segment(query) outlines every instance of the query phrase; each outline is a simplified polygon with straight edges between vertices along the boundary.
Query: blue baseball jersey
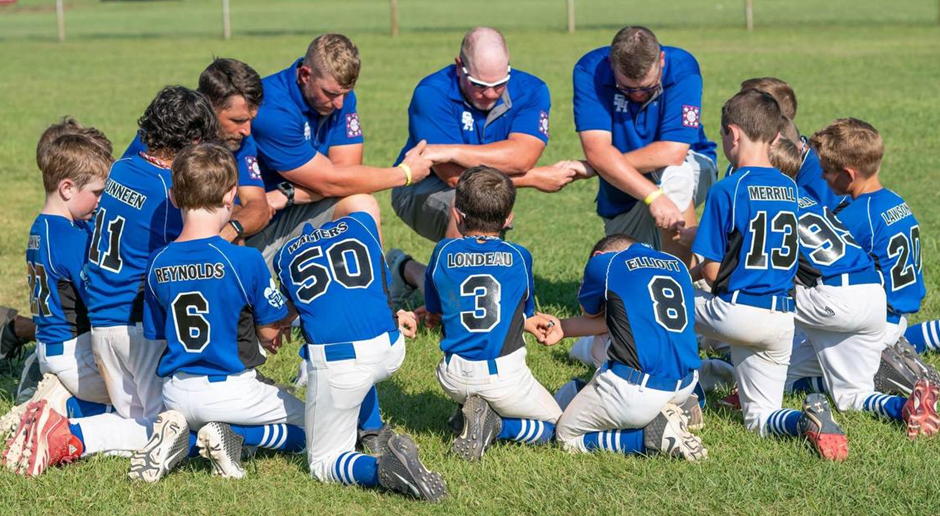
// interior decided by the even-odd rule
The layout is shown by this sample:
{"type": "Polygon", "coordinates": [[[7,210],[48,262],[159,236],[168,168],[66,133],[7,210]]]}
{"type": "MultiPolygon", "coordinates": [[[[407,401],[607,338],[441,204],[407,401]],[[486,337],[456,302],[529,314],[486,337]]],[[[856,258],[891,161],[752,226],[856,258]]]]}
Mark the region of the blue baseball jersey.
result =
{"type": "Polygon", "coordinates": [[[816,199],[807,191],[798,186],[800,250],[799,268],[797,277],[802,284],[809,287],[815,287],[819,278],[826,279],[844,274],[850,274],[870,272],[876,275],[873,261],[856,241],[849,231],[828,206],[816,199]]]}
{"type": "Polygon", "coordinates": [[[693,252],[720,264],[718,275],[712,288],[715,295],[737,291],[752,295],[788,295],[793,286],[799,251],[797,220],[798,213],[797,188],[793,180],[774,168],[746,167],[715,184],[709,191],[697,234],[692,248],[693,252]]]}
{"type": "MultiPolygon", "coordinates": [[[[301,327],[308,344],[334,344],[371,339],[398,329],[391,310],[388,286],[389,272],[379,238],[379,231],[372,217],[364,212],[356,212],[316,228],[307,223],[302,234],[286,243],[275,257],[274,266],[283,293],[292,300],[301,320],[301,327]]],[[[305,346],[300,354],[306,355],[305,346]]]]}
{"type": "Polygon", "coordinates": [[[267,190],[272,191],[283,180],[279,173],[293,170],[307,163],[318,154],[328,155],[330,147],[363,143],[363,133],[358,116],[356,94],[351,90],[344,100],[343,108],[324,117],[307,104],[297,82],[297,69],[303,62],[302,57],[285,69],[263,79],[264,99],[252,124],[254,137],[258,152],[258,161],[267,190]]]}
{"type": "Polygon", "coordinates": [[[260,252],[253,248],[234,245],[217,236],[208,238],[172,243],[154,253],[148,265],[146,276],[144,334],[150,340],[166,340],[167,348],[157,368],[158,376],[164,377],[180,372],[197,375],[225,375],[234,374],[263,364],[266,358],[261,354],[255,327],[274,323],[288,316],[285,302],[271,276],[260,252]]]}
{"type": "Polygon", "coordinates": [[[802,135],[801,140],[803,151],[803,159],[801,167],[795,179],[796,184],[820,204],[832,211],[836,209],[843,200],[851,201],[851,197],[837,195],[829,186],[823,177],[823,172],[817,152],[809,146],[808,139],[802,135]]]}
{"type": "MultiPolygon", "coordinates": [[[[249,135],[243,139],[242,144],[238,151],[233,153],[238,167],[238,187],[252,186],[264,188],[264,184],[257,158],[257,149],[253,138],[249,135]]],[[[139,133],[132,141],[121,158],[128,158],[141,152],[147,152],[147,146],[141,141],[139,133]]]]}
{"type": "MultiPolygon", "coordinates": [[[[690,53],[679,48],[663,46],[665,65],[662,72],[662,93],[641,105],[630,101],[628,97],[618,90],[610,61],[610,47],[603,47],[589,52],[578,61],[573,72],[573,98],[575,125],[578,132],[598,130],[611,132],[612,144],[622,152],[637,150],[659,140],[689,144],[691,149],[716,161],[716,145],[706,138],[701,120],[703,83],[698,63],[690,53]]],[[[630,210],[637,200],[599,177],[600,184],[597,199],[597,211],[600,216],[610,218],[630,210]]]]}
{"type": "Polygon", "coordinates": [[[117,161],[113,164],[94,219],[94,233],[88,250],[87,283],[89,316],[93,327],[133,325],[143,320],[143,286],[147,263],[151,254],[177,237],[182,229],[181,212],[168,200],[171,181],[170,170],[156,166],[137,154],[117,161]]]}
{"type": "Polygon", "coordinates": [[[538,78],[520,70],[512,70],[509,81],[502,96],[490,111],[480,111],[465,100],[459,86],[459,79],[456,65],[451,65],[424,78],[415,88],[408,111],[409,121],[409,137],[396,162],[400,163],[404,158],[405,153],[423,139],[430,144],[463,144],[476,145],[487,144],[506,140],[511,133],[527,134],[547,143],[549,138],[549,116],[551,104],[548,86],[538,78]]]}
{"type": "Polygon", "coordinates": [[[493,237],[468,236],[463,238],[445,239],[436,245],[428,264],[425,285],[425,301],[428,312],[442,315],[443,333],[441,348],[445,353],[453,353],[469,360],[489,360],[504,356],[524,347],[523,331],[526,318],[534,315],[534,280],[531,255],[524,247],[493,237]]]}
{"type": "MultiPolygon", "coordinates": [[[[88,245],[91,235],[88,225],[82,221],[71,221],[62,216],[39,214],[30,229],[26,255],[30,307],[33,320],[36,325],[36,340],[46,345],[63,343],[89,331],[90,325],[86,303],[87,298],[82,273],[85,263],[88,245]]],[[[56,354],[52,350],[47,349],[47,354],[56,354]]]]}
{"type": "Polygon", "coordinates": [[[619,252],[609,252],[593,256],[586,265],[578,299],[586,315],[596,315],[604,312],[610,336],[609,358],[651,375],[679,380],[701,366],[694,326],[694,294],[690,275],[685,265],[673,256],[639,243],[619,252]]]}
{"type": "Polygon", "coordinates": [[[858,196],[852,202],[840,205],[836,212],[857,242],[873,259],[878,270],[882,273],[888,304],[888,313],[895,316],[917,312],[926,293],[924,278],[919,225],[911,209],[901,197],[886,187],[876,191],[858,196]]]}

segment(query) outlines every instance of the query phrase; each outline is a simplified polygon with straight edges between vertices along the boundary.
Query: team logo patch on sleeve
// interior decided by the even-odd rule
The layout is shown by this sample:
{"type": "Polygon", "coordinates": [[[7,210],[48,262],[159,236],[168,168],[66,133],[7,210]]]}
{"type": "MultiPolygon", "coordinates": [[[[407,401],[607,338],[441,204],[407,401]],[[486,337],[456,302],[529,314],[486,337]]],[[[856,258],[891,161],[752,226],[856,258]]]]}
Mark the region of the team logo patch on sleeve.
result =
{"type": "Polygon", "coordinates": [[[540,111],[539,124],[539,130],[547,139],[549,136],[549,117],[548,113],[544,111],[540,111]]]}
{"type": "Polygon", "coordinates": [[[362,136],[362,131],[359,119],[357,113],[346,114],[346,123],[347,137],[350,138],[362,136]]]}
{"type": "Polygon", "coordinates": [[[699,128],[700,124],[700,106],[683,105],[682,110],[682,126],[690,128],[699,128]]]}
{"type": "Polygon", "coordinates": [[[272,278],[268,287],[264,290],[264,295],[270,305],[275,308],[279,308],[285,305],[285,301],[273,279],[272,278]]]}
{"type": "Polygon", "coordinates": [[[250,178],[256,180],[261,180],[261,173],[256,156],[246,156],[245,159],[250,178]]]}

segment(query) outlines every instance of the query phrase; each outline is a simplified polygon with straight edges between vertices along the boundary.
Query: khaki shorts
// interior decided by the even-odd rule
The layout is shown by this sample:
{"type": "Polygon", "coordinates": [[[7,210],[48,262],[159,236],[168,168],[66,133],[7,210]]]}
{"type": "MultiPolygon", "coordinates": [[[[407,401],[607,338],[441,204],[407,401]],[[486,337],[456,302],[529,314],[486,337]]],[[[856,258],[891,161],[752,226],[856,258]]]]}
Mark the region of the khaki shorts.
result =
{"type": "Polygon", "coordinates": [[[295,205],[281,211],[281,215],[261,231],[247,238],[245,242],[247,246],[253,247],[261,251],[269,269],[273,269],[273,261],[274,257],[287,241],[300,235],[306,223],[318,227],[333,220],[334,209],[340,198],[326,198],[314,203],[295,205]]]}
{"type": "Polygon", "coordinates": [[[442,240],[446,233],[450,218],[455,195],[455,189],[448,186],[436,176],[432,174],[421,182],[407,187],[397,187],[393,189],[391,199],[393,208],[400,219],[420,235],[435,242],[442,240]]]}

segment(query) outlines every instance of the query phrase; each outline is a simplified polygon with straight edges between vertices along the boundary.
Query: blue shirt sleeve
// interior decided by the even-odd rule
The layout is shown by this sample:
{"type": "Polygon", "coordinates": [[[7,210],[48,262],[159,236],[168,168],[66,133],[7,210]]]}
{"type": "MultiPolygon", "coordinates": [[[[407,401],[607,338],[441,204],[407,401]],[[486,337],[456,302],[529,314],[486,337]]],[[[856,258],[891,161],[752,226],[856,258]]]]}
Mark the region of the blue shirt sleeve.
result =
{"type": "Polygon", "coordinates": [[[706,203],[692,248],[693,252],[702,256],[707,259],[720,263],[724,257],[727,247],[727,238],[733,227],[732,214],[733,202],[729,188],[713,187],[707,194],[706,203]]]}
{"type": "Polygon", "coordinates": [[[379,234],[378,228],[372,216],[366,212],[354,212],[347,216],[353,218],[364,226],[367,230],[377,241],[381,241],[379,234]]]}
{"type": "Polygon", "coordinates": [[[235,153],[235,157],[238,168],[238,187],[254,187],[265,188],[257,158],[257,148],[252,137],[248,137],[243,140],[242,147],[235,153]]]}
{"type": "Polygon", "coordinates": [[[258,116],[253,120],[253,136],[259,155],[264,157],[266,165],[280,172],[286,172],[299,168],[314,158],[317,152],[304,135],[304,117],[299,113],[292,113],[277,106],[262,106],[258,116]]]}
{"type": "Polygon", "coordinates": [[[547,144],[549,138],[549,117],[551,105],[550,94],[547,86],[543,82],[535,91],[531,91],[529,100],[514,114],[509,132],[527,134],[538,138],[547,144]]]}
{"type": "Polygon", "coordinates": [[[606,284],[607,272],[611,261],[617,253],[609,252],[591,257],[585,266],[584,275],[578,296],[578,300],[583,312],[587,315],[597,315],[605,311],[606,295],[606,284]]]}
{"type": "Polygon", "coordinates": [[[573,73],[573,100],[575,127],[577,132],[596,130],[612,131],[613,120],[610,103],[604,102],[601,88],[596,79],[596,73],[600,72],[597,65],[589,60],[587,64],[582,61],[575,66],[573,73]]]}
{"type": "Polygon", "coordinates": [[[440,256],[440,251],[443,246],[439,243],[435,248],[432,254],[426,269],[425,288],[425,305],[426,309],[429,313],[438,314],[442,314],[442,308],[440,298],[433,280],[433,273],[437,266],[440,256]]]}
{"type": "Polygon", "coordinates": [[[128,147],[125,151],[121,157],[121,159],[129,157],[137,154],[142,151],[146,150],[145,146],[142,142],[139,133],[134,135],[134,137],[128,147]]]}
{"type": "Polygon", "coordinates": [[[701,76],[697,74],[689,74],[670,86],[663,92],[664,110],[663,117],[660,123],[660,141],[667,141],[691,144],[699,141],[700,122],[703,84],[701,76]]]}
{"type": "Polygon", "coordinates": [[[156,279],[153,273],[153,260],[151,259],[150,264],[147,269],[147,273],[144,296],[144,306],[143,323],[144,337],[149,340],[165,340],[166,313],[154,291],[157,285],[156,279]]]}
{"type": "Polygon", "coordinates": [[[252,305],[255,324],[259,326],[273,323],[285,318],[288,314],[283,297],[278,286],[273,279],[260,252],[254,249],[244,249],[243,259],[249,263],[245,269],[252,279],[243,283],[250,288],[248,294],[252,305]]]}
{"type": "Polygon", "coordinates": [[[344,100],[344,104],[342,110],[336,114],[337,118],[335,122],[331,128],[330,133],[324,140],[327,144],[327,149],[320,151],[326,154],[330,147],[357,144],[362,144],[364,140],[362,127],[357,110],[357,103],[355,92],[350,91],[344,100]]]}

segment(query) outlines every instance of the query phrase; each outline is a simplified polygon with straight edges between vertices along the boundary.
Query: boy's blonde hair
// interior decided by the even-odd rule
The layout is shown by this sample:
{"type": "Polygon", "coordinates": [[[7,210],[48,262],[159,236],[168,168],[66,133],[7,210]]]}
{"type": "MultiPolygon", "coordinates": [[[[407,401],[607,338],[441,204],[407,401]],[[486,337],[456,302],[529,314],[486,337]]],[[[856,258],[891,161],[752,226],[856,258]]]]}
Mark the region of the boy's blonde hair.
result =
{"type": "Polygon", "coordinates": [[[810,144],[817,152],[823,170],[827,172],[839,172],[846,168],[856,169],[862,177],[868,178],[877,173],[880,168],[884,152],[884,145],[883,140],[878,131],[871,125],[863,121],[853,118],[842,118],[834,121],[825,128],[815,133],[810,140],[810,144]]]}
{"type": "Polygon", "coordinates": [[[71,179],[79,189],[96,180],[106,180],[114,159],[100,141],[80,133],[62,134],[53,141],[44,145],[42,161],[42,175],[45,192],[49,194],[56,192],[62,180],[71,179]]]}
{"type": "Polygon", "coordinates": [[[223,206],[224,196],[233,188],[237,186],[238,173],[235,158],[227,148],[213,143],[200,143],[185,147],[175,157],[171,166],[173,196],[176,206],[181,210],[195,210],[199,209],[214,210],[223,206]]]}
{"type": "Polygon", "coordinates": [[[778,78],[772,77],[762,77],[745,80],[741,84],[741,91],[746,91],[751,89],[765,92],[771,95],[777,101],[784,116],[789,117],[792,121],[796,117],[798,105],[794,90],[788,83],[778,78]]]}
{"type": "Polygon", "coordinates": [[[108,155],[112,154],[113,150],[110,140],[99,130],[93,127],[84,127],[74,118],[70,116],[64,116],[61,121],[48,127],[41,136],[37,144],[36,153],[36,157],[37,165],[40,170],[45,170],[47,160],[46,155],[52,143],[59,137],[66,134],[80,134],[87,137],[100,146],[108,155]]]}

